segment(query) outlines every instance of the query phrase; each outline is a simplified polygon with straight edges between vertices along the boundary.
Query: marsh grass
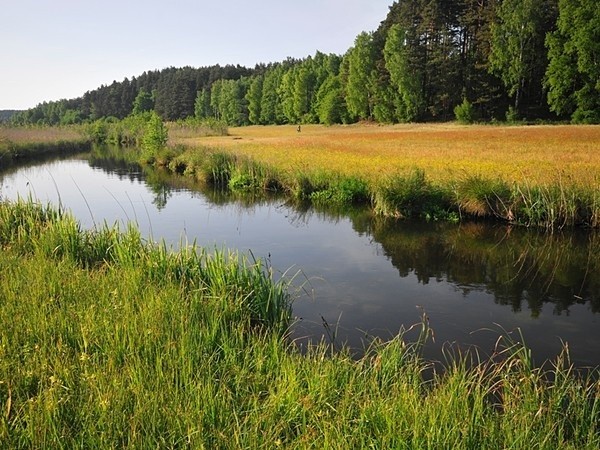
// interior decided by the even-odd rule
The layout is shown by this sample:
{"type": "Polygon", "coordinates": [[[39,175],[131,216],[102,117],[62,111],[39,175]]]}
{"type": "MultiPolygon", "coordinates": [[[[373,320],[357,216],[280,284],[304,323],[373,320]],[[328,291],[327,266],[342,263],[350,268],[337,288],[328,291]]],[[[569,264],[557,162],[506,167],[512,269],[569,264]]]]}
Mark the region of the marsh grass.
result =
{"type": "Polygon", "coordinates": [[[425,172],[416,169],[413,173],[405,176],[400,175],[389,178],[376,188],[374,195],[375,212],[386,216],[400,218],[420,218],[429,220],[450,219],[454,217],[449,191],[432,183],[425,177],[425,172]]]}
{"type": "Polygon", "coordinates": [[[409,343],[402,332],[389,342],[373,341],[362,359],[354,360],[345,350],[332,354],[326,344],[314,344],[303,355],[285,338],[289,320],[289,299],[285,282],[275,283],[271,272],[256,260],[222,252],[210,255],[194,246],[170,253],[164,246],[143,242],[136,229],[83,231],[66,215],[32,203],[0,204],[0,299],[0,448],[395,448],[432,448],[597,449],[600,445],[600,385],[596,372],[584,377],[569,364],[567,347],[549,370],[534,366],[529,351],[521,342],[501,337],[494,356],[480,360],[476,354],[453,354],[441,370],[421,358],[421,349],[431,332],[425,320],[419,325],[421,338],[409,343]]]}
{"type": "Polygon", "coordinates": [[[203,152],[227,154],[234,160],[250,161],[267,169],[293,198],[313,200],[317,203],[355,202],[358,197],[372,203],[378,212],[396,217],[455,218],[487,218],[525,225],[553,229],[569,226],[599,227],[598,208],[600,159],[597,150],[600,140],[600,126],[460,126],[456,124],[376,126],[362,124],[351,126],[306,126],[300,135],[290,126],[248,127],[230,129],[230,136],[205,138],[190,136],[173,140],[189,148],[180,160],[183,166],[191,165],[203,152]],[[403,192],[415,173],[424,173],[425,188],[415,186],[412,195],[406,198],[403,192]],[[361,185],[357,195],[348,195],[346,187],[357,179],[369,194],[365,196],[361,185]],[[427,208],[414,212],[412,205],[418,203],[427,208]]]}
{"type": "Polygon", "coordinates": [[[469,176],[460,181],[455,184],[454,191],[457,206],[462,214],[473,217],[495,217],[512,220],[511,201],[512,192],[510,186],[501,180],[487,179],[480,176],[469,176]]]}
{"type": "Polygon", "coordinates": [[[30,159],[51,154],[66,155],[91,149],[91,142],[84,136],[81,127],[71,126],[69,127],[0,127],[0,167],[9,165],[16,161],[26,159],[30,159]]]}
{"type": "Polygon", "coordinates": [[[600,214],[600,190],[561,181],[549,184],[535,184],[528,182],[510,183],[500,178],[490,178],[480,175],[468,175],[453,181],[433,181],[424,170],[418,168],[383,177],[375,182],[353,175],[346,175],[323,169],[313,170],[302,168],[285,171],[234,153],[205,149],[185,149],[167,165],[171,170],[219,187],[254,194],[266,191],[286,192],[294,200],[309,201],[316,205],[345,206],[360,204],[372,205],[376,214],[400,219],[415,218],[427,220],[444,220],[457,221],[461,219],[484,218],[499,220],[515,224],[553,229],[578,226],[598,227],[600,214]]]}

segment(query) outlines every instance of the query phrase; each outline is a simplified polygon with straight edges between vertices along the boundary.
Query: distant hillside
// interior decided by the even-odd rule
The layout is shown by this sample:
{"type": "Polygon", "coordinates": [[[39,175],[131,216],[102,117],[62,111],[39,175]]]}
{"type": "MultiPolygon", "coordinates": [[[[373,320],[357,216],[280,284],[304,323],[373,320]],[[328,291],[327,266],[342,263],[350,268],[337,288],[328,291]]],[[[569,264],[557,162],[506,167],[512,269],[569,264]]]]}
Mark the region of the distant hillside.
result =
{"type": "Polygon", "coordinates": [[[15,110],[0,110],[0,123],[4,123],[9,121],[12,116],[21,111],[15,110]]]}

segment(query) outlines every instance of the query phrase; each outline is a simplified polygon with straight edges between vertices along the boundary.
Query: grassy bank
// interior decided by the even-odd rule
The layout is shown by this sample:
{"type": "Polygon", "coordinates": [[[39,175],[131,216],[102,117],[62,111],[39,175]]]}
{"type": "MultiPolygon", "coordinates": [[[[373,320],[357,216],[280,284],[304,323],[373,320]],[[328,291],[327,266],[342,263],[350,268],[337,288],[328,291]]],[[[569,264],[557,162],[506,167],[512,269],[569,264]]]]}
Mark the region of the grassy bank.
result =
{"type": "Polygon", "coordinates": [[[600,227],[600,127],[578,126],[495,127],[444,125],[379,126],[358,125],[345,127],[304,126],[300,133],[290,127],[254,127],[231,129],[229,137],[193,138],[173,138],[171,142],[187,145],[189,149],[182,154],[165,153],[159,161],[174,171],[237,190],[255,191],[265,189],[282,190],[299,199],[328,204],[371,203],[377,213],[391,217],[456,220],[463,218],[488,218],[526,225],[553,228],[576,226],[600,227]]]}
{"type": "MultiPolygon", "coordinates": [[[[142,242],[136,230],[103,229],[92,232],[80,231],[74,220],[37,205],[1,203],[0,208],[0,299],[0,448],[370,448],[555,448],[591,449],[600,446],[600,384],[591,378],[581,379],[569,365],[565,354],[548,373],[533,367],[527,349],[504,339],[491,360],[470,362],[457,356],[448,361],[444,371],[424,379],[428,363],[419,356],[420,343],[407,344],[401,336],[387,343],[374,343],[362,360],[353,360],[344,353],[332,355],[323,347],[315,347],[302,356],[284,336],[289,322],[289,297],[284,285],[274,282],[260,262],[191,248],[170,254],[164,247],[142,242]]],[[[425,320],[421,325],[423,340],[429,333],[425,320]]]]}
{"type": "Polygon", "coordinates": [[[0,127],[0,167],[5,166],[19,160],[37,158],[48,155],[65,155],[80,151],[87,151],[92,147],[89,139],[83,135],[81,127],[75,126],[67,127],[0,127]]]}

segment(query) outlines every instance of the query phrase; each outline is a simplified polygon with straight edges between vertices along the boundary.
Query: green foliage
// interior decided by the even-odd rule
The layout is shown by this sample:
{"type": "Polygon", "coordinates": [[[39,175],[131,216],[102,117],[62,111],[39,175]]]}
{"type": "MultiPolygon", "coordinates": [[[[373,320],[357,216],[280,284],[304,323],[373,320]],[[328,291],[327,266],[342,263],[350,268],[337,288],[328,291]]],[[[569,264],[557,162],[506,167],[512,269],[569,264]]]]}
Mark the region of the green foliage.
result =
{"type": "Polygon", "coordinates": [[[281,79],[281,82],[278,88],[278,94],[281,100],[281,106],[283,114],[287,123],[297,123],[300,119],[297,114],[295,104],[295,100],[294,98],[297,74],[297,68],[295,67],[284,73],[281,79]]]}
{"type": "Polygon", "coordinates": [[[317,94],[317,113],[320,123],[328,125],[345,122],[348,114],[345,102],[343,88],[339,76],[330,76],[322,84],[317,94]]]}
{"type": "Polygon", "coordinates": [[[240,80],[218,80],[212,85],[211,94],[210,106],[214,113],[216,119],[221,120],[232,126],[248,125],[248,114],[246,94],[247,90],[248,80],[242,79],[240,80]]]}
{"type": "Polygon", "coordinates": [[[108,140],[108,126],[105,120],[96,120],[87,127],[86,130],[89,137],[93,142],[98,143],[106,143],[108,140]]]}
{"type": "Polygon", "coordinates": [[[141,88],[134,101],[133,106],[132,114],[137,115],[153,110],[154,106],[154,100],[152,94],[148,92],[141,88]]]}
{"type": "Polygon", "coordinates": [[[471,176],[459,181],[455,187],[455,193],[456,201],[461,215],[476,217],[495,217],[510,220],[514,219],[512,195],[511,187],[501,180],[496,180],[485,178],[478,176],[471,176]]]}
{"type": "Polygon", "coordinates": [[[548,90],[548,102],[552,110],[561,115],[570,114],[574,122],[585,123],[600,123],[600,69],[597,61],[600,57],[600,13],[597,2],[593,0],[559,0],[559,15],[557,23],[557,30],[547,36],[546,43],[548,48],[549,64],[546,73],[545,83],[548,90]]]}
{"type": "Polygon", "coordinates": [[[282,101],[280,95],[280,87],[283,75],[283,69],[280,65],[276,65],[264,75],[263,88],[260,109],[260,118],[259,122],[263,124],[281,124],[285,122],[285,117],[283,112],[282,101]]]}
{"type": "Polygon", "coordinates": [[[464,97],[462,104],[458,105],[454,108],[454,112],[456,120],[460,123],[465,124],[471,124],[475,121],[474,114],[474,109],[472,104],[464,97]]]}
{"type": "Polygon", "coordinates": [[[554,14],[556,0],[546,0],[542,2],[535,0],[503,0],[498,9],[498,21],[493,23],[489,71],[495,74],[501,78],[507,90],[508,95],[514,98],[514,107],[516,111],[520,111],[522,97],[528,87],[541,93],[543,75],[546,70],[547,60],[544,48],[545,34],[553,28],[555,19],[554,14]]]}
{"type": "Polygon", "coordinates": [[[506,0],[466,1],[416,0],[394,2],[377,31],[360,33],[344,57],[316,52],[314,56],[258,65],[253,70],[238,66],[187,67],[145,72],[140,76],[103,86],[76,99],[42,103],[34,108],[12,115],[12,124],[65,124],[95,121],[109,117],[121,119],[154,109],[166,121],[215,118],[231,126],[254,124],[317,123],[331,124],[370,120],[387,123],[452,119],[454,107],[468,97],[479,120],[499,120],[511,101],[516,114],[527,119],[547,119],[549,108],[560,116],[570,116],[574,122],[593,123],[600,121],[600,92],[598,66],[600,20],[596,0],[506,0]]]}
{"type": "Polygon", "coordinates": [[[211,93],[209,89],[202,89],[204,90],[198,91],[194,107],[194,116],[197,120],[210,119],[214,119],[214,114],[211,107],[210,102],[211,93]]]}
{"type": "Polygon", "coordinates": [[[165,149],[168,139],[168,131],[165,125],[159,116],[154,112],[152,112],[147,122],[142,140],[142,157],[145,162],[153,162],[159,153],[165,149]]]}
{"type": "Polygon", "coordinates": [[[309,197],[312,202],[319,205],[330,205],[341,206],[365,203],[369,200],[370,195],[367,183],[363,180],[356,177],[345,177],[340,179],[330,178],[331,180],[326,187],[323,187],[310,193],[309,197]]]}
{"type": "Polygon", "coordinates": [[[422,74],[415,70],[414,55],[410,55],[413,50],[405,44],[406,38],[406,33],[399,24],[395,24],[390,29],[385,44],[384,52],[386,69],[389,71],[392,85],[397,94],[394,102],[396,107],[396,115],[399,122],[407,122],[414,121],[422,115],[424,102],[422,98],[422,74]]]}
{"type": "Polygon", "coordinates": [[[518,110],[512,106],[509,106],[505,114],[506,122],[510,124],[517,124],[520,120],[520,116],[518,110]]]}
{"type": "Polygon", "coordinates": [[[248,103],[248,117],[251,124],[261,124],[261,109],[263,90],[263,77],[259,75],[259,76],[253,78],[250,83],[250,86],[246,95],[246,99],[248,103]]]}
{"type": "Polygon", "coordinates": [[[351,116],[359,120],[367,120],[372,118],[373,110],[373,92],[375,72],[375,57],[372,34],[362,32],[355,40],[354,47],[349,50],[347,54],[349,71],[346,87],[346,101],[348,110],[351,116]]]}
{"type": "Polygon", "coordinates": [[[306,64],[301,64],[294,81],[293,92],[294,115],[299,118],[302,123],[313,123],[312,110],[313,97],[315,96],[316,76],[313,69],[306,64]]]}

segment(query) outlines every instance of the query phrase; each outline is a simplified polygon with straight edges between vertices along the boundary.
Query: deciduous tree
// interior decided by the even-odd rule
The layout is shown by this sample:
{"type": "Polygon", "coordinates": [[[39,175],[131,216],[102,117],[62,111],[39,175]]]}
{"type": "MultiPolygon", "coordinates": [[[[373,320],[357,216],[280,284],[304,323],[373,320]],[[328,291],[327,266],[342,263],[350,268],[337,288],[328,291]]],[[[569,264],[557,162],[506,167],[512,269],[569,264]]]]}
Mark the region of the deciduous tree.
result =
{"type": "Polygon", "coordinates": [[[559,114],[572,115],[573,121],[600,123],[600,6],[597,0],[559,0],[559,14],[556,31],[548,35],[546,42],[549,53],[549,63],[546,75],[546,85],[548,89],[548,101],[552,110],[559,114]]]}

